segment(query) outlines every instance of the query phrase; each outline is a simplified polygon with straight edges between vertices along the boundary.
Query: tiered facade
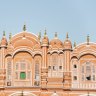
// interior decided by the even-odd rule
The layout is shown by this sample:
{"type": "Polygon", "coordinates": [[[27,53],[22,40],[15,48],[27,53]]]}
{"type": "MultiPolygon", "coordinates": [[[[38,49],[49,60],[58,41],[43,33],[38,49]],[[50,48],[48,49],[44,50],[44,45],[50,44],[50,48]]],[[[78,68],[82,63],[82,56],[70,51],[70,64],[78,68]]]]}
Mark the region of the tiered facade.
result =
{"type": "Polygon", "coordinates": [[[41,35],[37,36],[31,33],[27,32],[25,26],[23,32],[21,32],[13,36],[9,35],[9,40],[6,39],[5,33],[3,33],[3,35],[0,46],[0,96],[86,96],[90,95],[95,96],[96,92],[96,43],[93,43],[89,42],[89,37],[87,37],[87,42],[84,43],[79,45],[74,44],[74,45],[73,49],[72,46],[71,42],[68,37],[68,33],[65,40],[64,39],[64,43],[58,39],[57,34],[56,32],[55,35],[54,39],[53,39],[49,41],[48,37],[46,34],[46,29],[44,35],[41,40],[41,35]]]}

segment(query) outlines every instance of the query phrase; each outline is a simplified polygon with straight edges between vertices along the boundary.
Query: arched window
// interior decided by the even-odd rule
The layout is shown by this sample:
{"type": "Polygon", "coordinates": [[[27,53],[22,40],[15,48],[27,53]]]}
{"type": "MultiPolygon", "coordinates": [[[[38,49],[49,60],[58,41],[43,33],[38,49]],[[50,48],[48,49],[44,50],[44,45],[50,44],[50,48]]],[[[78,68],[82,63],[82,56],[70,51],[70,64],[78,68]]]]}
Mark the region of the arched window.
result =
{"type": "Polygon", "coordinates": [[[34,59],[34,67],[35,71],[34,69],[35,72],[34,79],[35,77],[34,82],[34,86],[39,86],[40,84],[40,70],[41,60],[41,56],[37,55],[36,55],[34,59]]]}
{"type": "Polygon", "coordinates": [[[10,79],[11,73],[11,61],[9,57],[7,60],[7,72],[8,76],[7,74],[8,78],[6,79],[10,80],[11,78],[10,79]]]}
{"type": "Polygon", "coordinates": [[[57,71],[58,69],[58,64],[59,66],[58,61],[58,54],[56,53],[55,52],[52,56],[52,61],[53,67],[53,71],[57,71]]]}
{"type": "Polygon", "coordinates": [[[7,79],[6,77],[7,81],[7,86],[11,86],[11,80],[12,78],[11,79],[12,72],[11,68],[12,70],[11,66],[12,68],[12,64],[11,61],[12,61],[11,57],[7,57],[6,61],[7,59],[7,79]]]}
{"type": "Polygon", "coordinates": [[[52,54],[48,54],[48,77],[63,77],[64,68],[63,64],[64,66],[64,61],[63,63],[64,58],[62,53],[59,54],[55,52],[52,54]]]}
{"type": "Polygon", "coordinates": [[[39,64],[38,60],[36,61],[35,62],[35,80],[37,80],[38,82],[39,78],[39,64]]]}
{"type": "Polygon", "coordinates": [[[32,86],[33,82],[32,84],[33,78],[33,71],[31,70],[34,70],[33,62],[32,57],[29,52],[23,51],[19,51],[21,52],[17,52],[14,56],[13,61],[13,65],[12,72],[13,70],[12,78],[12,82],[13,86],[32,86]]]}
{"type": "Polygon", "coordinates": [[[16,62],[15,67],[15,79],[22,80],[26,80],[30,79],[31,75],[31,72],[30,74],[31,70],[30,68],[29,70],[30,65],[31,64],[27,61],[23,59],[19,60],[21,61],[16,62]],[[28,68],[28,66],[29,66],[29,67],[28,68]]]}
{"type": "Polygon", "coordinates": [[[93,63],[89,62],[84,62],[86,63],[82,64],[81,69],[82,77],[82,81],[95,81],[95,67],[93,63]]]}

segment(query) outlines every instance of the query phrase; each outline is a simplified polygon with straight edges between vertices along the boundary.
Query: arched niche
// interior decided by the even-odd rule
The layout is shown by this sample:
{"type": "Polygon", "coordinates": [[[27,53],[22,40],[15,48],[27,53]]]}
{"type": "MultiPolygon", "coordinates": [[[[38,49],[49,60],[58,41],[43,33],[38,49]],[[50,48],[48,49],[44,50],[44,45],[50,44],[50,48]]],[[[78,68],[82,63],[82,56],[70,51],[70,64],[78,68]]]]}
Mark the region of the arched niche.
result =
{"type": "Polygon", "coordinates": [[[31,85],[32,87],[32,82],[33,68],[33,60],[32,56],[29,52],[25,51],[22,51],[15,53],[13,60],[13,69],[12,67],[13,71],[13,79],[12,77],[13,86],[30,86],[31,85]]]}
{"type": "Polygon", "coordinates": [[[41,66],[42,62],[42,56],[39,54],[35,54],[34,59],[34,70],[33,71],[34,75],[33,76],[34,80],[33,81],[33,85],[38,87],[39,85],[40,87],[41,74],[41,68],[42,64],[41,66]]]}
{"type": "Polygon", "coordinates": [[[6,86],[12,86],[12,67],[13,65],[12,60],[12,56],[9,54],[8,53],[5,57],[5,62],[6,74],[6,86]]]}

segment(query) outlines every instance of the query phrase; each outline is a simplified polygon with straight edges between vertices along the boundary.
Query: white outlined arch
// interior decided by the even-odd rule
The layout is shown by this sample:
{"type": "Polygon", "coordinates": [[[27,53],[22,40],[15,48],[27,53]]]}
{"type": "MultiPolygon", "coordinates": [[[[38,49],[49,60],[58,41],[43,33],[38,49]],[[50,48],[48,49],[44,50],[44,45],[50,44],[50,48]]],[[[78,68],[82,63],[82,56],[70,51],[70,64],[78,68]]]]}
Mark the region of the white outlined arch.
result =
{"type": "MultiPolygon", "coordinates": [[[[29,91],[25,91],[24,93],[23,91],[23,94],[25,96],[29,96],[27,95],[32,96],[37,96],[29,91]]],[[[19,96],[21,93],[22,95],[22,91],[18,91],[9,95],[10,96],[19,96]]]]}
{"type": "Polygon", "coordinates": [[[33,53],[30,49],[26,48],[21,48],[16,50],[15,50],[12,55],[12,57],[14,57],[16,53],[24,51],[27,52],[32,55],[33,58],[33,53]]]}
{"type": "Polygon", "coordinates": [[[14,53],[10,55],[13,57],[14,57],[16,53],[24,51],[27,52],[33,57],[37,54],[41,55],[42,57],[42,51],[39,50],[33,51],[31,49],[27,48],[19,48],[13,52],[14,53]]]}
{"type": "Polygon", "coordinates": [[[96,56],[96,51],[94,50],[90,50],[92,49],[88,50],[85,50],[81,52],[80,53],[77,57],[79,59],[84,55],[88,54],[96,56]]]}
{"type": "Polygon", "coordinates": [[[54,53],[59,53],[57,54],[64,53],[62,50],[52,50],[47,52],[50,53],[52,55],[54,53]]]}
{"type": "Polygon", "coordinates": [[[71,58],[71,60],[74,56],[75,57],[79,60],[83,55],[89,54],[95,56],[96,56],[96,51],[91,49],[86,49],[82,51],[77,54],[72,55],[71,58]]]}
{"type": "Polygon", "coordinates": [[[38,37],[36,34],[29,32],[22,32],[24,31],[18,33],[14,35],[13,34],[11,41],[13,41],[13,40],[18,38],[23,36],[22,35],[22,34],[26,34],[27,36],[28,37],[33,39],[37,42],[38,42],[39,45],[40,43],[38,37]],[[29,35],[30,36],[27,35],[28,33],[29,35]]]}

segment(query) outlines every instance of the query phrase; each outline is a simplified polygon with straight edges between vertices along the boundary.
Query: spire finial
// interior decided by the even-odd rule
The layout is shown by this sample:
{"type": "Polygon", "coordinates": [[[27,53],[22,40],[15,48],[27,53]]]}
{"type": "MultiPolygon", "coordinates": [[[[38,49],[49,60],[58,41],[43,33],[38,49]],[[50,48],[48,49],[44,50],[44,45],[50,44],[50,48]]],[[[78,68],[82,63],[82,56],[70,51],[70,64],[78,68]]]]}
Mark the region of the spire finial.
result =
{"type": "Polygon", "coordinates": [[[46,28],[45,29],[44,36],[46,36],[47,35],[46,28]]]}
{"type": "Polygon", "coordinates": [[[5,36],[5,31],[3,31],[3,36],[5,36]]]}
{"type": "Polygon", "coordinates": [[[69,35],[68,37],[68,33],[67,31],[66,38],[68,41],[69,35]]]}
{"type": "Polygon", "coordinates": [[[57,32],[55,32],[55,38],[57,38],[57,32]]]}
{"type": "Polygon", "coordinates": [[[10,41],[12,37],[12,33],[10,31],[9,35],[9,39],[10,41]]]}
{"type": "Polygon", "coordinates": [[[87,36],[87,45],[89,45],[90,40],[89,33],[87,36]]]}
{"type": "Polygon", "coordinates": [[[26,25],[24,23],[23,30],[24,31],[26,31],[26,25]]]}
{"type": "Polygon", "coordinates": [[[38,38],[40,41],[41,37],[41,30],[38,35],[38,38]]]}
{"type": "Polygon", "coordinates": [[[76,47],[76,42],[74,42],[74,47],[76,47]]]}

